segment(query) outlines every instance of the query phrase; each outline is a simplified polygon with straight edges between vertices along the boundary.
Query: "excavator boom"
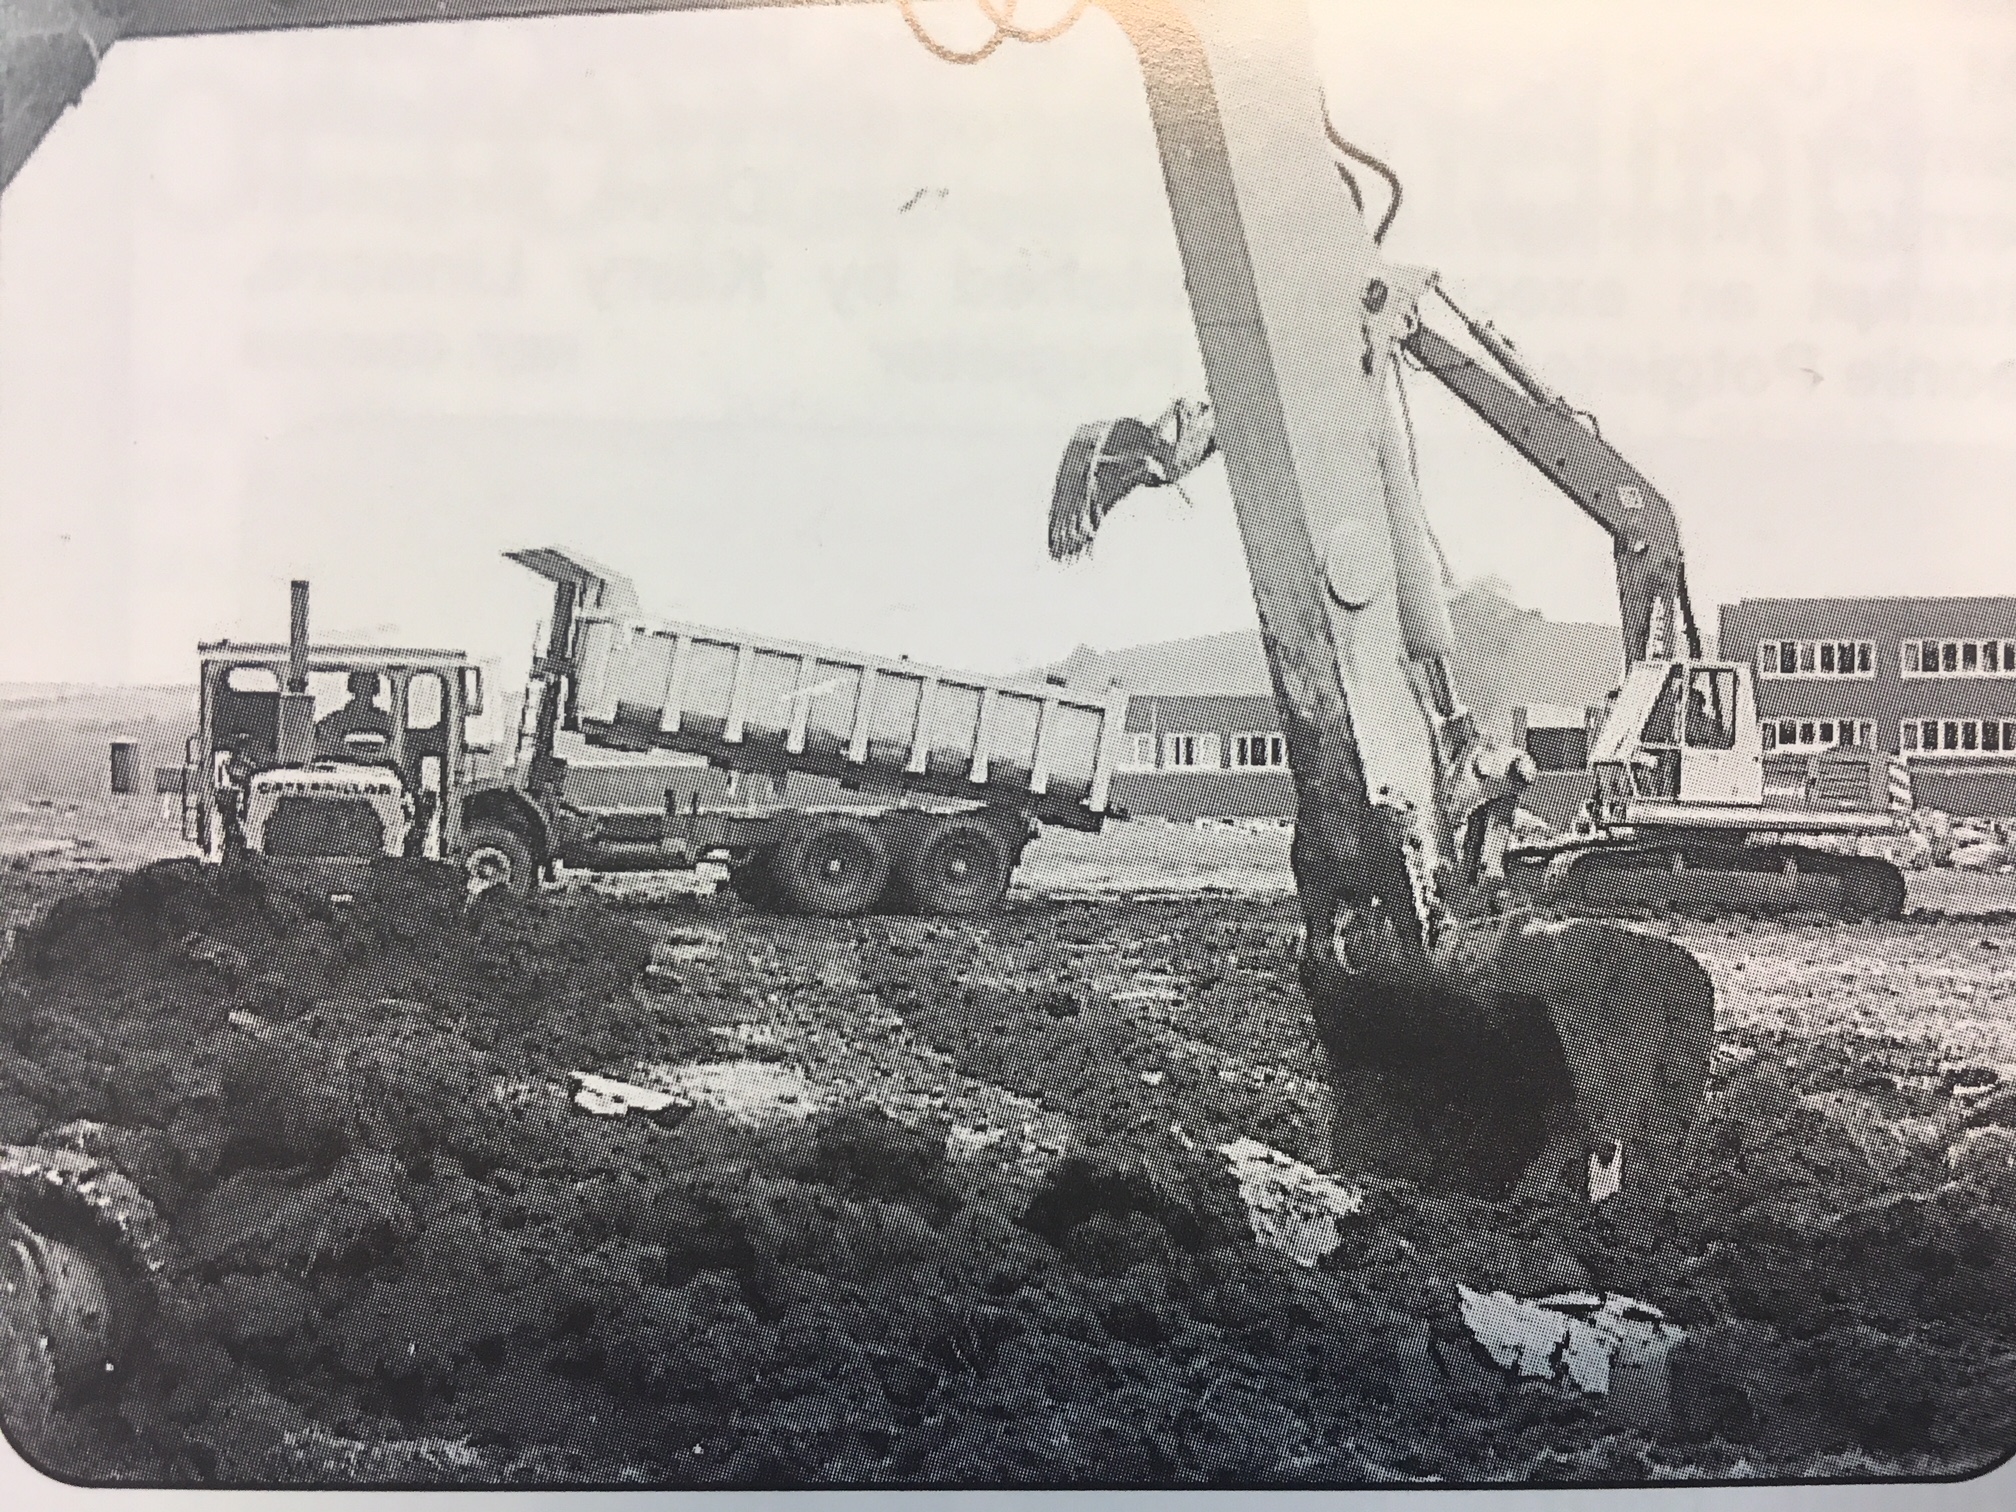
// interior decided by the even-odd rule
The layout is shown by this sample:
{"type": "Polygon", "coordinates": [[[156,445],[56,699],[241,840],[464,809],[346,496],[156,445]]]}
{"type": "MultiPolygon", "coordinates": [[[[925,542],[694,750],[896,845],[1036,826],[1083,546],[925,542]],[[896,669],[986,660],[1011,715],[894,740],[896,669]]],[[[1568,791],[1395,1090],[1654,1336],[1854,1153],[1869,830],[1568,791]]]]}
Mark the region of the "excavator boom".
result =
{"type": "Polygon", "coordinates": [[[1713,989],[1697,961],[1663,940],[1589,920],[1556,926],[1500,913],[1493,876],[1527,766],[1481,739],[1448,685],[1449,621],[1393,390],[1400,341],[1414,330],[1429,274],[1387,263],[1334,164],[1305,0],[1107,0],[1139,55],[1211,398],[1209,412],[1179,406],[1161,432],[1136,427],[1137,456],[1112,445],[1120,426],[1083,426],[1068,450],[1051,506],[1052,549],[1084,543],[1127,485],[1170,481],[1207,454],[1195,419],[1223,452],[1299,801],[1293,859],[1306,930],[1301,974],[1337,1084],[1336,1163],[1482,1193],[1567,1190],[1600,1199],[1630,1146],[1627,1186],[1655,1191],[1704,1093],[1713,1018],[1713,989]]]}
{"type": "Polygon", "coordinates": [[[1517,387],[1503,381],[1427,325],[1420,326],[1401,342],[1410,356],[1551,481],[1612,537],[1627,667],[1649,657],[1664,659],[1683,653],[1673,640],[1675,628],[1684,636],[1684,655],[1701,656],[1700,638],[1688,592],[1676,517],[1665,497],[1588,423],[1529,373],[1505,340],[1487,325],[1462,317],[1472,334],[1515,379],[1517,387]]]}

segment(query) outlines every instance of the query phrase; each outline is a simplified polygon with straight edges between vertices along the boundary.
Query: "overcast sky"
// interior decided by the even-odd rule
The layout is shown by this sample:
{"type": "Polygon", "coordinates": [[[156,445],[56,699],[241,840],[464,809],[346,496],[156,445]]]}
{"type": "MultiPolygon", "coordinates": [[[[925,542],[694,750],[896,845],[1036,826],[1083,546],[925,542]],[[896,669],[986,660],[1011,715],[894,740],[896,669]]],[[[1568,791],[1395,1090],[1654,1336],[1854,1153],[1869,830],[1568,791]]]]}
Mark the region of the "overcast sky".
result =
{"type": "MultiPolygon", "coordinates": [[[[1202,393],[1201,370],[1135,59],[1097,9],[1063,39],[958,69],[928,56],[889,8],[592,18],[122,44],[0,201],[0,680],[184,681],[198,638],[282,632],[288,577],[315,581],[317,632],[465,647],[519,673],[543,595],[498,553],[513,545],[567,543],[631,572],[648,606],[696,619],[989,669],[1254,623],[1222,469],[1211,463],[1181,499],[1142,497],[1108,525],[1091,564],[1061,570],[1042,550],[1051,473],[1074,425],[1202,393]]],[[[1318,6],[1325,88],[1340,129],[1399,169],[1407,195],[1386,254],[1431,267],[1504,330],[1675,501],[1703,611],[1743,595],[2016,592],[2016,11],[2000,0],[1971,4],[1324,3],[1318,6]]],[[[1460,576],[1494,575],[1555,619],[1616,620],[1606,539],[1421,375],[1411,384],[1426,499],[1460,576]]],[[[955,41],[975,34],[969,0],[921,7],[955,41]]]]}

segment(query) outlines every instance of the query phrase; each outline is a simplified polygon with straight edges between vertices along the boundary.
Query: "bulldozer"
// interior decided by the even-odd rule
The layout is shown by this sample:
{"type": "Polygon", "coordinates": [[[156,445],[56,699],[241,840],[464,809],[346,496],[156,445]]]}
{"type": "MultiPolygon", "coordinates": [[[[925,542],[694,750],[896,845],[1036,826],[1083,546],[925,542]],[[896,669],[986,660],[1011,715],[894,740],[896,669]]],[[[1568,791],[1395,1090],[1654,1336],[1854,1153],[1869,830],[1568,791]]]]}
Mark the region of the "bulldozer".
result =
{"type": "Polygon", "coordinates": [[[311,646],[309,638],[310,584],[296,579],[290,586],[289,639],[284,643],[207,642],[200,646],[198,728],[188,741],[180,784],[184,835],[210,861],[223,863],[256,851],[272,860],[341,870],[383,855],[465,860],[484,847],[466,798],[478,784],[468,722],[484,708],[483,672],[459,651],[369,646],[311,646]]]}
{"type": "MultiPolygon", "coordinates": [[[[1486,737],[1456,698],[1449,675],[1450,626],[1391,376],[1431,280],[1424,270],[1388,264],[1336,164],[1306,0],[1102,0],[1137,54],[1208,387],[1213,444],[1226,466],[1299,805],[1292,858],[1304,925],[1297,969],[1335,1080],[1334,1167],[1482,1197],[1641,1204],[1658,1202],[1704,1095],[1714,1024],[1714,987],[1698,960],[1664,937],[1597,919],[1542,920],[1520,909],[1506,876],[1510,829],[1531,759],[1486,737]]],[[[10,77],[34,78],[0,121],[0,173],[10,178],[54,119],[85,90],[106,51],[128,37],[593,11],[709,9],[764,0],[373,0],[184,0],[175,6],[46,0],[35,27],[7,40],[10,77]]],[[[1005,42],[1038,43],[1063,32],[1088,9],[1082,1],[1049,26],[1018,22],[1015,5],[982,0],[993,41],[963,52],[938,43],[906,0],[901,16],[943,59],[977,65],[1005,42]]],[[[1087,511],[1096,518],[1121,492],[1105,456],[1089,456],[1087,511]]],[[[359,790],[352,817],[388,823],[377,795],[359,790]]]]}

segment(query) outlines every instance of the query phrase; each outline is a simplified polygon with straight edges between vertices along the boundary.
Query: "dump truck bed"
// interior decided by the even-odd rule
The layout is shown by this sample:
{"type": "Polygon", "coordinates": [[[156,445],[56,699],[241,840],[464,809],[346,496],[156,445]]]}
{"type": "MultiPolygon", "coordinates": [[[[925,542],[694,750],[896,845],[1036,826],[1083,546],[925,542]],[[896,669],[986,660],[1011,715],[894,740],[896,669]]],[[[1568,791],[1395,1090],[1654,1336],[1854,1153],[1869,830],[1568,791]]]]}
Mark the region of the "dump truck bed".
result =
{"type": "Polygon", "coordinates": [[[1126,695],[1115,688],[1098,694],[846,651],[836,647],[652,617],[639,612],[629,581],[565,552],[511,552],[512,559],[579,592],[572,657],[576,675],[572,721],[588,743],[613,750],[679,750],[737,770],[825,775],[870,791],[997,803],[1028,812],[1046,823],[1097,830],[1106,815],[1112,769],[1124,731],[1126,695]]]}

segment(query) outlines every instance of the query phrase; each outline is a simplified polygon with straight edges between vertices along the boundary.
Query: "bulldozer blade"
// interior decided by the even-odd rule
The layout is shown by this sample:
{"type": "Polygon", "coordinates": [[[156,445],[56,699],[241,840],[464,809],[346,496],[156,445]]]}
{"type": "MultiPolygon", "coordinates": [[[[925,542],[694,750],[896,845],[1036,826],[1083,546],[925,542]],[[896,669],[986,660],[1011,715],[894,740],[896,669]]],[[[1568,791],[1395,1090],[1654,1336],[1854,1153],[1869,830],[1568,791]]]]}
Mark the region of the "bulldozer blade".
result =
{"type": "Polygon", "coordinates": [[[1703,1104],[1713,1035],[1713,984],[1695,957],[1665,938],[1597,921],[1467,921],[1433,956],[1427,980],[1394,981],[1305,959],[1303,977],[1336,1088],[1334,1168],[1410,1181],[1425,1188],[1501,1200],[1517,1194],[1603,1199],[1618,1184],[1634,1200],[1656,1201],[1669,1186],[1681,1147],[1703,1104]]]}

